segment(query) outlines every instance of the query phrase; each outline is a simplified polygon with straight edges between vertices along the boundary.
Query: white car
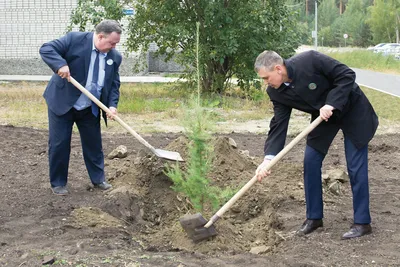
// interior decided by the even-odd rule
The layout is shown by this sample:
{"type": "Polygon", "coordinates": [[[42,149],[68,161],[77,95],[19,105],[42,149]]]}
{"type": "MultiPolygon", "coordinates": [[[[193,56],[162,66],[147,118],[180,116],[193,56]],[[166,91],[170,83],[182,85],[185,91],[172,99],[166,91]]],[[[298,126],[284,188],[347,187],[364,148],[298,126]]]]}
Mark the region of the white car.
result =
{"type": "Polygon", "coordinates": [[[384,55],[388,55],[396,53],[395,52],[396,48],[400,47],[400,43],[388,43],[375,49],[374,50],[375,53],[383,53],[384,55]]]}
{"type": "Polygon", "coordinates": [[[395,48],[394,57],[399,60],[400,60],[400,47],[396,47],[398,48],[395,48]]]}
{"type": "Polygon", "coordinates": [[[386,44],[387,43],[380,43],[372,47],[368,47],[367,50],[373,50],[371,51],[375,50],[375,49],[380,47],[386,44]]]}

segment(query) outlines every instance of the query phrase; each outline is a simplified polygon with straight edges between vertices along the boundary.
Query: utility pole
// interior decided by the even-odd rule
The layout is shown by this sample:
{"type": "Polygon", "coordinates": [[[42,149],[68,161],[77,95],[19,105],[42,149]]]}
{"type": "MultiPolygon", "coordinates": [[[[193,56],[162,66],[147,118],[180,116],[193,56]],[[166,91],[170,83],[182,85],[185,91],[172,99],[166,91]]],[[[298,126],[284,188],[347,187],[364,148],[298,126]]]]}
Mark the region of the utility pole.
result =
{"type": "Polygon", "coordinates": [[[400,43],[399,29],[400,21],[400,17],[398,12],[396,12],[397,21],[395,22],[396,28],[396,42],[399,43],[400,43]]]}
{"type": "Polygon", "coordinates": [[[315,0],[315,37],[314,35],[315,40],[314,45],[314,49],[317,50],[318,42],[317,26],[317,0],[315,0]]]}

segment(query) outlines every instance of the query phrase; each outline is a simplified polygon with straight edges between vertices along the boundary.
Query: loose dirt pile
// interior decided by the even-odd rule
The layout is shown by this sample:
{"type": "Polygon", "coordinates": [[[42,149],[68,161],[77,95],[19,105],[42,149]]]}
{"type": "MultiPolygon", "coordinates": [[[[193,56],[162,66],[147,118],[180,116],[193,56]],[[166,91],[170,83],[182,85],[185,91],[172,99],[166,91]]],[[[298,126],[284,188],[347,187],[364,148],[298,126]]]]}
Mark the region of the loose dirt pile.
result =
{"type": "MultiPolygon", "coordinates": [[[[300,200],[303,194],[302,187],[297,184],[301,181],[301,166],[278,165],[274,173],[281,174],[279,168],[284,169],[285,177],[280,177],[278,184],[273,176],[264,183],[258,183],[234,205],[216,225],[218,235],[210,240],[201,242],[196,244],[189,239],[179,223],[179,218],[188,213],[196,213],[188,199],[172,190],[172,181],[164,173],[167,164],[176,164],[158,158],[142,150],[138,153],[130,155],[122,159],[115,159],[107,161],[107,167],[110,173],[109,178],[115,188],[107,194],[105,202],[101,209],[111,216],[102,215],[103,225],[98,224],[98,216],[93,216],[93,209],[82,208],[72,214],[79,221],[93,227],[113,224],[117,226],[124,224],[127,230],[132,231],[132,235],[139,236],[146,248],[155,251],[173,251],[178,250],[207,253],[226,252],[239,253],[260,247],[263,253],[270,251],[284,238],[279,233],[282,223],[276,215],[276,208],[287,198],[296,198],[300,200]]],[[[230,144],[228,137],[218,137],[213,142],[214,148],[212,168],[209,178],[212,184],[223,188],[229,186],[236,192],[252,177],[257,166],[253,158],[249,157],[247,153],[239,150],[230,144]]],[[[169,144],[165,149],[178,152],[187,160],[187,141],[184,137],[180,137],[169,144]]],[[[208,210],[201,214],[206,218],[213,216],[213,211],[208,210]]]]}

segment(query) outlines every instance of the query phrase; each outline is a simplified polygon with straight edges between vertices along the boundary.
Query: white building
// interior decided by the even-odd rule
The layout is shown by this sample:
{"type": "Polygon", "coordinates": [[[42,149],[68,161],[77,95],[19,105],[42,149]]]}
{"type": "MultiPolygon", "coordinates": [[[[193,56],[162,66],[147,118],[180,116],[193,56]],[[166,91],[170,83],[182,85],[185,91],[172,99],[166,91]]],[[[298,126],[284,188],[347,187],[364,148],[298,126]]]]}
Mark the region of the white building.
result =
{"type": "MultiPolygon", "coordinates": [[[[77,6],[77,0],[0,0],[0,74],[36,75],[51,74],[49,68],[40,60],[39,49],[43,43],[60,37],[65,34],[70,23],[70,18],[72,10],[77,6]]],[[[180,71],[181,67],[172,62],[167,64],[161,60],[148,55],[147,62],[148,68],[143,72],[171,72],[180,71]]],[[[124,58],[121,68],[122,75],[133,75],[132,62],[136,60],[134,55],[130,54],[129,58],[124,58]]],[[[117,46],[117,50],[124,54],[125,51],[124,44],[126,40],[126,34],[123,32],[121,36],[121,42],[117,46]]],[[[122,24],[128,25],[122,20],[122,24]]]]}
{"type": "MultiPolygon", "coordinates": [[[[39,57],[38,50],[43,43],[59,37],[65,34],[70,21],[71,12],[77,5],[77,0],[0,0],[0,58],[35,58],[39,57]]],[[[123,33],[121,44],[116,48],[121,52],[125,51],[122,45],[126,39],[123,33]]]]}

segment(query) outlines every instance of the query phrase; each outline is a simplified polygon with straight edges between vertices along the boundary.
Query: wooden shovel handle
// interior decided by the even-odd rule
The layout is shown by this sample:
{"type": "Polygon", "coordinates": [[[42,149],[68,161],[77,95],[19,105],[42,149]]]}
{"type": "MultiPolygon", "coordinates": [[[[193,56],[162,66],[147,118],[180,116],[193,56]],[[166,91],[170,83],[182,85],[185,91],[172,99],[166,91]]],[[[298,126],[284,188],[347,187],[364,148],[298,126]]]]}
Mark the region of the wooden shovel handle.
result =
{"type": "MultiPolygon", "coordinates": [[[[269,170],[285,155],[303,138],[307,135],[323,121],[322,117],[318,117],[309,125],[294,139],[283,149],[272,159],[266,167],[265,170],[269,170]]],[[[212,218],[207,223],[204,227],[207,228],[209,227],[216,221],[229,209],[230,209],[233,204],[258,180],[256,174],[252,179],[247,182],[224,206],[220,208],[212,218]]]]}
{"type": "MultiPolygon", "coordinates": [[[[78,89],[83,93],[92,101],[97,105],[104,111],[109,114],[113,114],[112,113],[109,108],[108,108],[92,94],[84,87],[72,77],[70,77],[70,82],[78,89]]],[[[116,115],[113,115],[114,120],[115,120],[119,123],[129,132],[141,143],[151,150],[152,152],[156,154],[155,150],[156,149],[152,146],[137,133],[120,118],[116,115]]]]}

